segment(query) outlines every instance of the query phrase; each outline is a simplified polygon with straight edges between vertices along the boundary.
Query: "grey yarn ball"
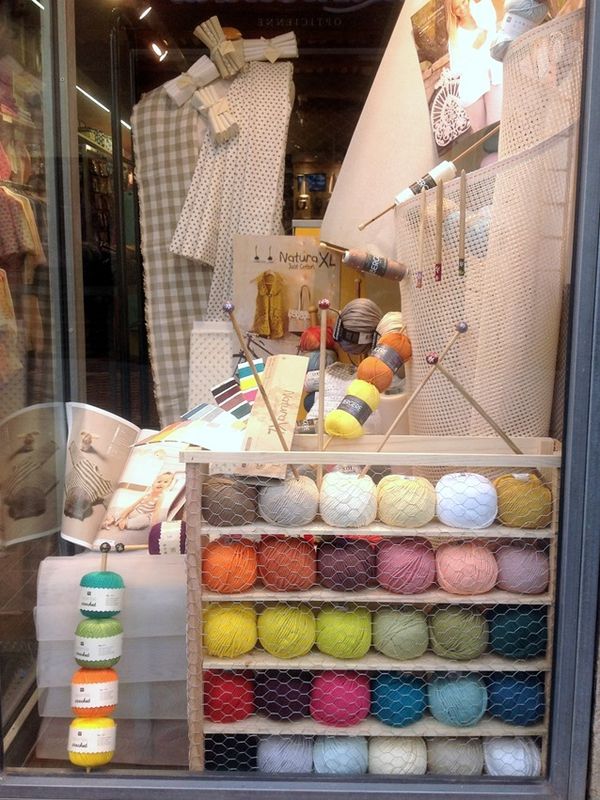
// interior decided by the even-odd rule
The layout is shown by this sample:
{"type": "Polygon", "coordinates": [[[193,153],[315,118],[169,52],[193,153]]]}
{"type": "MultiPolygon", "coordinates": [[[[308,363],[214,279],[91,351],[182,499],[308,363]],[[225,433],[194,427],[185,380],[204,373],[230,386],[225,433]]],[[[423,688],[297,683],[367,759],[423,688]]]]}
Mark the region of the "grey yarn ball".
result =
{"type": "Polygon", "coordinates": [[[428,763],[428,771],[433,774],[444,775],[478,775],[482,773],[484,760],[482,743],[480,739],[442,738],[431,738],[427,741],[428,763]]]}
{"type": "Polygon", "coordinates": [[[260,490],[258,501],[259,514],[266,521],[272,524],[286,526],[300,526],[308,524],[313,521],[317,513],[319,501],[319,493],[315,482],[309,477],[301,475],[299,479],[293,478],[288,478],[280,483],[265,487],[260,490]]]}
{"type": "Polygon", "coordinates": [[[313,742],[311,737],[305,736],[270,736],[259,740],[257,755],[257,765],[259,771],[267,773],[312,773],[313,759],[313,742]]]}

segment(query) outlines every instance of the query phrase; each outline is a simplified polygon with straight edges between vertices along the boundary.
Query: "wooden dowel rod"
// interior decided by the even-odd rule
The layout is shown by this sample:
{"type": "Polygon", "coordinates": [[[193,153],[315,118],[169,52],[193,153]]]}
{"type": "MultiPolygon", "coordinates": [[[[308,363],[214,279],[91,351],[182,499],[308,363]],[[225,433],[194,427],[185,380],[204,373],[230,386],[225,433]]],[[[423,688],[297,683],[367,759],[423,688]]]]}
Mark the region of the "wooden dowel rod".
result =
{"type": "Polygon", "coordinates": [[[367,221],[359,224],[357,228],[361,231],[371,224],[391,211],[395,210],[396,204],[394,203],[367,221]]]}
{"type": "Polygon", "coordinates": [[[436,282],[440,282],[442,278],[442,259],[443,239],[442,235],[443,231],[443,213],[444,191],[444,182],[441,180],[436,189],[436,255],[434,276],[436,282]]]}
{"type": "Polygon", "coordinates": [[[423,279],[424,253],[424,244],[427,216],[427,199],[426,192],[422,191],[420,195],[420,217],[419,224],[418,247],[417,269],[416,276],[416,284],[417,288],[421,288],[423,279]]]}
{"type": "Polygon", "coordinates": [[[339,253],[343,255],[348,249],[325,241],[320,241],[320,247],[335,252],[339,253]]]}
{"type": "Polygon", "coordinates": [[[466,206],[467,186],[466,171],[463,169],[460,176],[459,201],[459,231],[458,254],[458,272],[459,276],[464,276],[465,272],[465,243],[466,221],[466,206]]]}
{"type": "MultiPolygon", "coordinates": [[[[318,447],[321,452],[324,448],[325,385],[326,353],[327,331],[327,324],[328,312],[330,304],[328,299],[323,299],[319,302],[320,316],[320,342],[319,365],[319,391],[318,414],[318,447]]],[[[323,464],[317,464],[317,485],[320,490],[323,476],[323,464]]]]}

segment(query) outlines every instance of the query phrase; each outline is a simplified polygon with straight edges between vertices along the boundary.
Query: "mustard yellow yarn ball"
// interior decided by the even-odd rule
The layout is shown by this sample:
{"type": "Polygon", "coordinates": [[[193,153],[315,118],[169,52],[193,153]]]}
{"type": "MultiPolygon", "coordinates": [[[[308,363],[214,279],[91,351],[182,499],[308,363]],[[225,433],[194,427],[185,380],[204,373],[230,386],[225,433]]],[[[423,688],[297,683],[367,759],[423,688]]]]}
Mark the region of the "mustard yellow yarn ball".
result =
{"type": "Polygon", "coordinates": [[[284,659],[289,659],[307,654],[314,645],[316,633],[316,622],[312,610],[306,606],[292,606],[284,604],[277,604],[264,610],[258,618],[258,637],[263,648],[273,656],[284,659]]]}
{"type": "Polygon", "coordinates": [[[501,523],[509,527],[532,529],[543,528],[550,524],[552,516],[552,494],[550,489],[542,483],[535,474],[507,474],[499,477],[494,482],[498,497],[498,518],[501,523]]]}
{"type": "Polygon", "coordinates": [[[227,658],[235,658],[251,651],[255,646],[257,639],[257,633],[256,614],[252,606],[234,603],[217,603],[209,605],[204,614],[204,641],[207,653],[213,656],[227,658]]]}

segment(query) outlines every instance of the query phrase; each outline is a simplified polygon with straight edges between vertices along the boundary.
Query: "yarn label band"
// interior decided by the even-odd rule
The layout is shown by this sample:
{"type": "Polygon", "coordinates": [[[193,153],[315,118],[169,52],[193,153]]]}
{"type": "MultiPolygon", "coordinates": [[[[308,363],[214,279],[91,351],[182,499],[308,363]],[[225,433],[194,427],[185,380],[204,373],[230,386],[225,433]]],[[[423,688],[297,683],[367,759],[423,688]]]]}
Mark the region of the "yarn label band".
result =
{"type": "Polygon", "coordinates": [[[364,263],[363,271],[380,276],[384,276],[387,271],[388,263],[387,258],[373,255],[368,253],[364,263]]]}
{"type": "Polygon", "coordinates": [[[408,187],[412,194],[417,195],[424,190],[428,190],[434,188],[436,184],[434,177],[428,172],[427,174],[412,184],[408,187]]]}
{"type": "Polygon", "coordinates": [[[536,23],[523,17],[511,12],[506,13],[501,26],[501,29],[504,35],[512,39],[517,38],[523,34],[536,27],[536,23]]]}
{"type": "Polygon", "coordinates": [[[120,657],[122,652],[122,644],[123,634],[120,633],[116,635],[107,637],[77,637],[75,643],[75,658],[85,661],[99,661],[110,660],[120,657]]]}
{"type": "Polygon", "coordinates": [[[118,681],[114,681],[95,683],[73,683],[71,689],[71,707],[82,709],[89,708],[100,708],[108,706],[115,706],[118,702],[118,681]]]}
{"type": "Polygon", "coordinates": [[[124,588],[81,587],[79,606],[82,611],[111,612],[121,612],[124,588]]]}
{"type": "Polygon", "coordinates": [[[340,403],[338,407],[339,410],[345,411],[350,414],[362,425],[367,421],[372,412],[371,407],[364,401],[352,395],[346,395],[340,403]]]}
{"type": "Polygon", "coordinates": [[[378,344],[372,350],[370,355],[377,358],[390,368],[393,373],[397,372],[404,364],[403,360],[397,351],[388,345],[378,344]]]}
{"type": "Polygon", "coordinates": [[[163,522],[161,526],[161,532],[159,542],[160,555],[181,554],[181,522],[163,522]]]}
{"type": "Polygon", "coordinates": [[[350,330],[344,327],[341,321],[341,318],[338,317],[333,334],[334,341],[345,341],[354,344],[367,344],[373,341],[373,331],[361,332],[350,330]]]}
{"type": "Polygon", "coordinates": [[[110,753],[114,752],[116,744],[116,725],[106,728],[89,729],[73,727],[69,728],[68,747],[68,751],[72,752],[95,753],[110,753]]]}

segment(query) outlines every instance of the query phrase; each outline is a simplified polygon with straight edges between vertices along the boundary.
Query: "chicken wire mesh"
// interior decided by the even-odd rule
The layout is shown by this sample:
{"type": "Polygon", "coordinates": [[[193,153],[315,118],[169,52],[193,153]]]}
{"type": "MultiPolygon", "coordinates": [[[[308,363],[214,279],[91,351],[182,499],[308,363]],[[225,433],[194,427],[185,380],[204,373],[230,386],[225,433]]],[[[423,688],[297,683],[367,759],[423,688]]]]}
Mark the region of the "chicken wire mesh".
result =
{"type": "Polygon", "coordinates": [[[363,477],[360,466],[327,468],[319,490],[314,481],[301,500],[288,492],[296,478],[257,488],[253,509],[247,503],[247,484],[238,482],[240,492],[211,503],[210,481],[195,464],[188,474],[188,512],[193,534],[188,546],[189,626],[188,706],[192,770],[274,773],[428,775],[536,777],[544,773],[549,713],[557,503],[557,481],[554,471],[497,469],[500,476],[491,481],[477,467],[467,472],[446,468],[435,485],[417,474],[402,475],[379,469],[363,477]],[[275,489],[277,502],[263,502],[275,489]]]}

